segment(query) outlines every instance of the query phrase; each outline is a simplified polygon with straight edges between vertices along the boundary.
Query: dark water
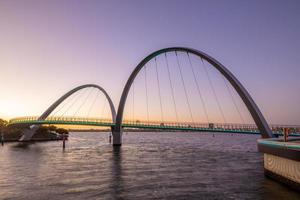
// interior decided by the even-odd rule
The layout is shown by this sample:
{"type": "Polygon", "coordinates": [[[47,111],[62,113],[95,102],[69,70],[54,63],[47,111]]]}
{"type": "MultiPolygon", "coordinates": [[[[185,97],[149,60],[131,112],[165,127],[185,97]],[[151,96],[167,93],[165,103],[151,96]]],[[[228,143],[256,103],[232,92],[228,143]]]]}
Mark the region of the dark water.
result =
{"type": "Polygon", "coordinates": [[[0,199],[28,199],[32,200],[41,199],[66,200],[71,199],[136,199],[140,200],[149,199],[300,199],[300,195],[277,183],[264,177],[263,171],[262,154],[257,152],[256,140],[259,136],[243,135],[233,135],[216,133],[214,138],[212,134],[196,133],[176,133],[124,133],[124,143],[121,149],[113,149],[108,143],[108,133],[72,133],[68,142],[66,150],[62,151],[62,142],[48,142],[32,144],[27,146],[18,146],[12,143],[0,148],[0,199]]]}

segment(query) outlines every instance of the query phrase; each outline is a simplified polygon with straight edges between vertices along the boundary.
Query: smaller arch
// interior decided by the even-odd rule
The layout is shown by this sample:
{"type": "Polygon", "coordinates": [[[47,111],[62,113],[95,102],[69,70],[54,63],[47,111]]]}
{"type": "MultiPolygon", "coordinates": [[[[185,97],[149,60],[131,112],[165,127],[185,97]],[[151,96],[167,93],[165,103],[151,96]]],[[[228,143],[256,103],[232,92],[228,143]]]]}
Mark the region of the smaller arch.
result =
{"type": "MultiPolygon", "coordinates": [[[[38,119],[38,121],[42,121],[46,119],[61,103],[73,94],[82,89],[86,88],[90,88],[90,87],[99,89],[105,96],[110,106],[112,118],[112,122],[115,123],[116,117],[116,111],[113,103],[110,97],[106,91],[101,87],[99,85],[93,84],[86,84],[77,87],[71,90],[62,96],[49,107],[38,119]]],[[[35,133],[35,131],[41,126],[39,125],[33,125],[33,127],[29,130],[24,131],[24,133],[20,140],[21,141],[26,141],[30,140],[35,133]]]]}
{"type": "Polygon", "coordinates": [[[91,87],[99,89],[105,96],[109,103],[111,111],[112,119],[112,120],[115,124],[116,114],[116,113],[114,105],[110,97],[106,91],[101,87],[99,85],[93,84],[86,84],[77,87],[71,90],[62,96],[49,107],[49,108],[37,119],[41,121],[46,119],[60,104],[70,96],[80,90],[85,88],[89,88],[91,87]]]}

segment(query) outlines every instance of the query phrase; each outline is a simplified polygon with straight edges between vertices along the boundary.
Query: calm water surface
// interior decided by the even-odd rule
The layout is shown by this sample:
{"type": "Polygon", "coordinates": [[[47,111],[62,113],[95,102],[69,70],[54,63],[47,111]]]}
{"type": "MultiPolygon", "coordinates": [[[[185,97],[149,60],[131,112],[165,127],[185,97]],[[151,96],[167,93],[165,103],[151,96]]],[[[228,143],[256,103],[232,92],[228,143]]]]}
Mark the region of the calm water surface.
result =
{"type": "Polygon", "coordinates": [[[108,143],[108,133],[71,133],[66,150],[62,151],[62,142],[46,142],[20,146],[14,143],[6,144],[0,148],[0,199],[28,199],[32,200],[43,199],[59,200],[88,199],[188,199],[300,199],[300,195],[277,183],[264,177],[263,171],[262,154],[257,151],[256,140],[259,136],[245,135],[216,134],[206,133],[164,133],[157,132],[153,133],[124,133],[124,145],[119,149],[113,149],[108,143]]]}

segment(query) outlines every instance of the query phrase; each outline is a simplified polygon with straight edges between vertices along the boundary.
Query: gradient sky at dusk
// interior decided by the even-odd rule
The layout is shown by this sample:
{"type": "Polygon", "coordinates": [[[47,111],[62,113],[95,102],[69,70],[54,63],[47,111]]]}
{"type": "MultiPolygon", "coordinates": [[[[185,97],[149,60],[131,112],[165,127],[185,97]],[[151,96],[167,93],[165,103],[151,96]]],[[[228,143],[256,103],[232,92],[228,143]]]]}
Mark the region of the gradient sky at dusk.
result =
{"type": "Polygon", "coordinates": [[[218,60],[234,73],[249,91],[267,119],[270,123],[295,124],[300,124],[300,55],[300,0],[284,0],[280,1],[272,0],[243,0],[229,1],[213,0],[204,1],[181,0],[149,1],[143,0],[127,1],[57,0],[45,1],[35,0],[1,0],[0,5],[0,112],[0,117],[7,118],[28,115],[39,115],[54,101],[65,92],[78,85],[88,83],[95,83],[101,85],[109,92],[117,106],[124,85],[129,75],[138,62],[151,52],[161,48],[172,46],[184,46],[191,47],[204,51],[218,60]]]}

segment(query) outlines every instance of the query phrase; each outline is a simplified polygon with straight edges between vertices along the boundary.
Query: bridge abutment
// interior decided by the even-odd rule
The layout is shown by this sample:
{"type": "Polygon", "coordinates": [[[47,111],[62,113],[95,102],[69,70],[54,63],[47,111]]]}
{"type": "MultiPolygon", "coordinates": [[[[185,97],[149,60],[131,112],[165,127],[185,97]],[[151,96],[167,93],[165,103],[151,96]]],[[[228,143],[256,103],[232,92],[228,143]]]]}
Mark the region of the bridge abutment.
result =
{"type": "Polygon", "coordinates": [[[287,185],[299,191],[300,191],[300,144],[299,146],[300,141],[299,138],[292,138],[285,142],[281,139],[275,138],[270,139],[258,139],[258,147],[259,151],[264,153],[264,165],[265,175],[271,178],[287,185]]]}

